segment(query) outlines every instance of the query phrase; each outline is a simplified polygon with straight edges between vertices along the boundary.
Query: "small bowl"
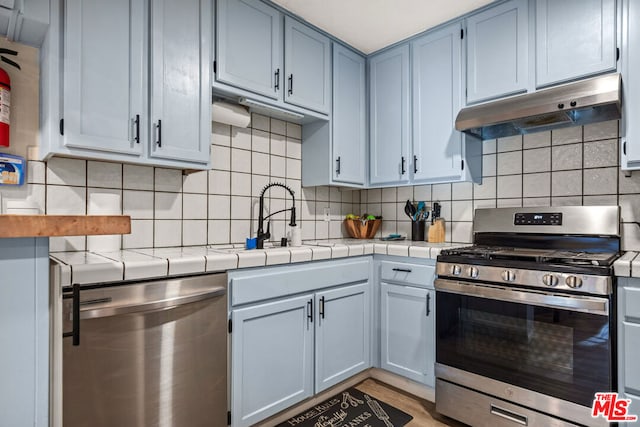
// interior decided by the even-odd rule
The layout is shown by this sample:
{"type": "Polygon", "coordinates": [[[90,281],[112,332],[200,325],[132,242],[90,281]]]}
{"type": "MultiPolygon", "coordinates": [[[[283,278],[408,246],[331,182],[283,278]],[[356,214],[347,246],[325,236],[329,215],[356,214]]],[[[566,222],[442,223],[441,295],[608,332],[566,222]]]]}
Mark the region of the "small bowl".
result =
{"type": "Polygon", "coordinates": [[[381,225],[382,221],[381,219],[371,220],[367,220],[363,222],[358,219],[344,219],[344,225],[348,235],[353,238],[360,239],[373,239],[375,235],[379,229],[381,225]]]}

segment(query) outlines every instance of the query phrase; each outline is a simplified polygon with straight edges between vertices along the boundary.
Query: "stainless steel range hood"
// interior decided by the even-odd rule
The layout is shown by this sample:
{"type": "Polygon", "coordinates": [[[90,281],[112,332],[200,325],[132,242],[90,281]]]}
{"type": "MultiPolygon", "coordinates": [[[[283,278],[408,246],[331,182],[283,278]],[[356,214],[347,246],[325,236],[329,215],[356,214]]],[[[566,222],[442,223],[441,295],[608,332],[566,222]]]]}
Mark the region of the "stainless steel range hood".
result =
{"type": "Polygon", "coordinates": [[[456,119],[456,129],[472,135],[478,136],[483,140],[560,128],[621,118],[621,78],[619,74],[609,74],[530,93],[466,108],[461,110],[456,119]]]}

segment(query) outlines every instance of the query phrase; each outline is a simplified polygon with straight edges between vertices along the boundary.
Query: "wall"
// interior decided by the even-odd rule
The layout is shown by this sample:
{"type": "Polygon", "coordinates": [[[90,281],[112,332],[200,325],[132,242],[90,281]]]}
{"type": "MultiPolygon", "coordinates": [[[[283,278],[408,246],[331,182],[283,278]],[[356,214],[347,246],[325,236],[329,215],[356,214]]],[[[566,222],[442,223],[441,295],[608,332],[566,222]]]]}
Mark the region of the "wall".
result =
{"type": "MultiPolygon", "coordinates": [[[[51,238],[51,251],[101,250],[216,244],[244,243],[245,238],[256,234],[260,190],[270,182],[280,182],[292,187],[296,196],[297,217],[304,239],[342,238],[341,217],[359,205],[359,191],[341,192],[334,188],[322,187],[301,190],[301,129],[298,125],[253,114],[251,128],[245,129],[214,123],[212,135],[212,170],[183,175],[180,170],[57,157],[45,162],[29,161],[28,184],[25,189],[27,196],[48,214],[123,214],[132,216],[132,234],[122,236],[85,236],[51,238]],[[321,214],[325,207],[330,208],[332,222],[323,222],[321,214]]],[[[265,201],[265,214],[291,207],[290,195],[280,187],[268,191],[265,201]]],[[[278,241],[285,236],[290,218],[289,212],[274,215],[271,226],[272,240],[278,241]]]]}
{"type": "Polygon", "coordinates": [[[385,189],[371,189],[362,192],[360,210],[384,217],[381,235],[397,232],[410,235],[410,223],[404,212],[404,204],[407,199],[428,201],[429,206],[434,200],[442,203],[442,215],[447,221],[447,242],[471,243],[473,213],[476,208],[535,206],[588,205],[621,205],[623,222],[623,248],[640,250],[640,227],[632,222],[640,220],[640,172],[627,177],[619,169],[619,127],[618,120],[583,126],[487,141],[483,141],[483,184],[459,183],[385,189]]]}

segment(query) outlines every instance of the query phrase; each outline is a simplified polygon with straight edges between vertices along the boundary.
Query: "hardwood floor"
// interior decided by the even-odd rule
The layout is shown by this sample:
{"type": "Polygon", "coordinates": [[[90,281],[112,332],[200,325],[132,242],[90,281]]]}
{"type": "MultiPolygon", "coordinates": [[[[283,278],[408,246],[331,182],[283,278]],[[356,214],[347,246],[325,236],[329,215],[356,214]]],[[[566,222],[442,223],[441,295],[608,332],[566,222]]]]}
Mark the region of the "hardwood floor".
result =
{"type": "Polygon", "coordinates": [[[406,425],[406,427],[466,427],[466,425],[444,416],[437,413],[435,409],[435,404],[411,395],[385,384],[381,383],[369,378],[355,386],[359,390],[383,401],[413,416],[413,420],[406,425]]]}

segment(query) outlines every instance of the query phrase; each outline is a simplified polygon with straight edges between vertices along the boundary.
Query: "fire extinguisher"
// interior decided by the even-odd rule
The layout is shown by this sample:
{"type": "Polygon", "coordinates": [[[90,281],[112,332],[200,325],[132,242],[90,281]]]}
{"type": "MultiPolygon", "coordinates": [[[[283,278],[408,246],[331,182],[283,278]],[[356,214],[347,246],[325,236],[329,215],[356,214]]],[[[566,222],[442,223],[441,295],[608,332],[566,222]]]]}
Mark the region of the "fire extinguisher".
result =
{"type": "MultiPolygon", "coordinates": [[[[0,68],[0,146],[8,147],[10,144],[10,122],[11,86],[10,77],[4,69],[0,68]]],[[[0,61],[1,61],[20,69],[20,66],[15,62],[9,59],[4,56],[0,56],[0,61]]],[[[17,51],[4,48],[0,48],[0,54],[17,55],[17,51]]]]}
{"type": "Polygon", "coordinates": [[[10,144],[10,92],[11,88],[10,83],[10,78],[8,74],[4,69],[0,68],[0,146],[8,147],[10,144]]]}

